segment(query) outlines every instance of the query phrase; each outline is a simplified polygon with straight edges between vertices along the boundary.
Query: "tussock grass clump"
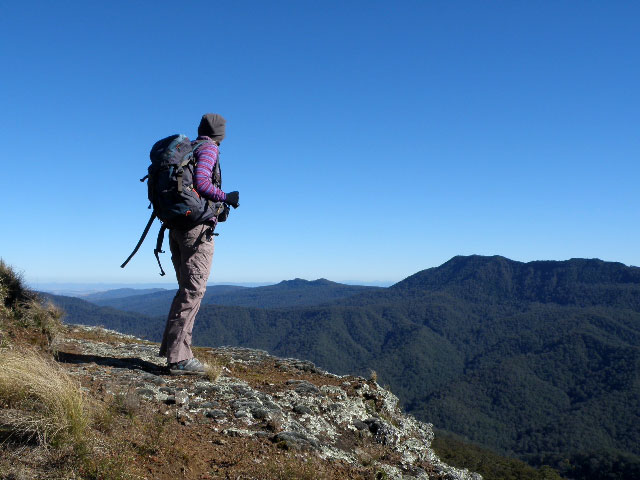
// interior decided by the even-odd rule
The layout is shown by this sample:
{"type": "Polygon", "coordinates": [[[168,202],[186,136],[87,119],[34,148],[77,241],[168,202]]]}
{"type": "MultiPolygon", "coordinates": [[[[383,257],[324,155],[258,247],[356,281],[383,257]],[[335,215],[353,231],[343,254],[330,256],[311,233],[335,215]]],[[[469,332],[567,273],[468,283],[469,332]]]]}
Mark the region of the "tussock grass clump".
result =
{"type": "Polygon", "coordinates": [[[32,330],[39,335],[39,340],[32,342],[46,348],[51,345],[56,335],[60,332],[62,326],[60,319],[63,313],[59,308],[52,304],[48,304],[42,305],[37,298],[36,298],[19,311],[17,322],[19,327],[32,330]]]}
{"type": "Polygon", "coordinates": [[[37,294],[26,287],[20,274],[16,273],[10,266],[0,259],[0,348],[8,346],[9,338],[18,339],[20,343],[26,343],[46,348],[50,346],[55,336],[60,330],[62,325],[61,319],[63,312],[52,304],[43,304],[37,294]]]}
{"type": "Polygon", "coordinates": [[[78,384],[65,373],[58,365],[32,350],[6,350],[0,356],[0,407],[0,430],[7,436],[14,436],[24,438],[35,438],[43,445],[56,445],[67,443],[78,445],[82,443],[89,423],[83,394],[78,384]]]}
{"type": "Polygon", "coordinates": [[[206,375],[211,382],[215,382],[218,379],[222,372],[222,365],[215,360],[211,360],[204,363],[205,371],[206,375]]]}
{"type": "Polygon", "coordinates": [[[205,368],[205,373],[207,377],[211,382],[215,382],[219,378],[222,373],[224,366],[224,361],[218,356],[212,353],[211,350],[203,348],[196,348],[196,355],[202,362],[205,368]]]}

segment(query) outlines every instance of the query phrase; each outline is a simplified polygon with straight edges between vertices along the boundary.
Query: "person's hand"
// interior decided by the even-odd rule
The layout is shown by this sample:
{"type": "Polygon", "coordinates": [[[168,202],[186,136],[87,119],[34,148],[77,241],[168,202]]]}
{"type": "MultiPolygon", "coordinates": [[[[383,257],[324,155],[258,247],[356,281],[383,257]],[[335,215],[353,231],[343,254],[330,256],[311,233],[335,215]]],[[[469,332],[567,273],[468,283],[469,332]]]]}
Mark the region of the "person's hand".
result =
{"type": "Polygon", "coordinates": [[[239,204],[239,193],[238,191],[234,191],[226,194],[226,196],[225,203],[231,206],[235,209],[236,208],[238,208],[239,204]]]}
{"type": "Polygon", "coordinates": [[[217,218],[218,222],[225,222],[227,219],[229,215],[230,210],[229,206],[225,204],[223,210],[218,216],[217,218]]]}

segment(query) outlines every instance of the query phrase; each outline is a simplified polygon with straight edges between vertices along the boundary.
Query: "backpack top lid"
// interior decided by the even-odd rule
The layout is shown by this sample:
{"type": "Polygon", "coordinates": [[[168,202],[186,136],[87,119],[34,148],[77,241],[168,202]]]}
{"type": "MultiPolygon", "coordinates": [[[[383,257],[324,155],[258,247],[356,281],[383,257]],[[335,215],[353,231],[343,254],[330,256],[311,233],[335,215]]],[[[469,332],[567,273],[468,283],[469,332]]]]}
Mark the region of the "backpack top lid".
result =
{"type": "Polygon", "coordinates": [[[150,159],[152,163],[161,166],[180,163],[186,155],[192,153],[191,142],[187,136],[180,134],[175,134],[157,141],[150,150],[150,159]]]}

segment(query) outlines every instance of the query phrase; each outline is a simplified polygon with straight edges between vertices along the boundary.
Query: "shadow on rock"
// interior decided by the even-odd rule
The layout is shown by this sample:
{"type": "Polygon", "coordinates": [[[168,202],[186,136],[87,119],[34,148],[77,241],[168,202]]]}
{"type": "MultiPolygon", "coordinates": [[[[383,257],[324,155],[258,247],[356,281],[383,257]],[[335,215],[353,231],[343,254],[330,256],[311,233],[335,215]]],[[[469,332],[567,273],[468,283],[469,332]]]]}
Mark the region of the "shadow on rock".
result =
{"type": "Polygon", "coordinates": [[[134,370],[139,370],[156,375],[167,374],[167,369],[156,364],[135,357],[123,358],[103,356],[79,354],[63,352],[58,352],[56,360],[62,363],[77,364],[88,364],[93,363],[102,366],[134,370]]]}

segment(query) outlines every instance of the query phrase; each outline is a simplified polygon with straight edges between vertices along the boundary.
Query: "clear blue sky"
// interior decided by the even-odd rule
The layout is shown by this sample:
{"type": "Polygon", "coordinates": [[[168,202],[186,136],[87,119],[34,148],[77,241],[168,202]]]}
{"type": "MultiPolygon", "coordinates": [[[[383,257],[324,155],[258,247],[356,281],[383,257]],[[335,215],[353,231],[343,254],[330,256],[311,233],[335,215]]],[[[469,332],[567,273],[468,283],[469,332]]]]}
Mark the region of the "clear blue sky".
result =
{"type": "MultiPolygon", "coordinates": [[[[157,226],[126,270],[118,267],[136,243],[148,217],[145,186],[137,180],[146,173],[149,147],[159,138],[179,131],[193,137],[201,114],[215,111],[227,117],[227,138],[222,145],[223,189],[241,191],[241,206],[219,230],[211,282],[273,282],[294,277],[360,281],[395,281],[461,254],[501,255],[520,261],[589,257],[640,265],[640,26],[640,2],[605,1],[336,1],[123,2],[2,2],[0,9],[0,136],[2,146],[0,257],[24,273],[29,282],[154,282],[160,280],[152,252],[157,226]]],[[[164,265],[170,270],[169,253],[163,255],[164,265]]]]}

